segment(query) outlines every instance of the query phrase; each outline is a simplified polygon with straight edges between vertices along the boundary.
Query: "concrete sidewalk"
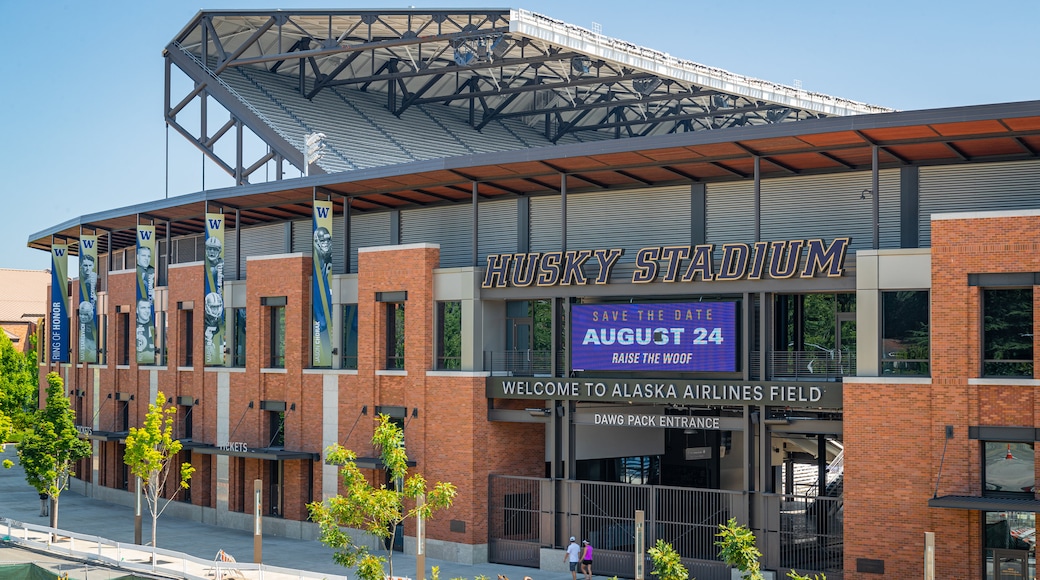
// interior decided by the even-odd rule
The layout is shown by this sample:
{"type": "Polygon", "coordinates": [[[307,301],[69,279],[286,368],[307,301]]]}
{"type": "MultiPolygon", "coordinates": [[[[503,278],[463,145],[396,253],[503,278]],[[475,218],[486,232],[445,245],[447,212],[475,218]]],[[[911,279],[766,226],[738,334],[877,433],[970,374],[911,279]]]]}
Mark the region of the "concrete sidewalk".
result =
{"type": "MultiPolygon", "coordinates": [[[[159,518],[156,535],[158,548],[181,552],[196,558],[213,560],[221,548],[240,562],[253,562],[253,537],[249,532],[223,528],[173,517],[167,514],[159,518]]],[[[72,532],[99,536],[118,542],[132,543],[134,539],[134,516],[131,508],[91,499],[66,490],[60,497],[58,515],[58,528],[72,532]]],[[[292,569],[355,578],[353,571],[336,564],[332,560],[333,551],[316,541],[297,540],[264,535],[262,548],[263,564],[292,569]]],[[[27,484],[13,445],[7,445],[0,460],[9,459],[17,464],[11,469],[0,469],[0,517],[47,527],[50,518],[40,516],[40,502],[37,492],[27,484]]],[[[526,575],[538,580],[571,580],[570,572],[547,572],[532,568],[487,564],[470,565],[427,559],[425,578],[429,580],[432,566],[439,566],[441,579],[488,577],[495,580],[501,575],[513,580],[522,580],[526,575]]],[[[394,553],[394,575],[414,578],[416,574],[416,560],[414,556],[394,553]]],[[[0,562],[25,561],[29,558],[2,549],[0,553],[0,562]]],[[[146,511],[142,534],[150,540],[150,519],[146,511]]],[[[49,559],[41,556],[40,561],[49,559]]]]}

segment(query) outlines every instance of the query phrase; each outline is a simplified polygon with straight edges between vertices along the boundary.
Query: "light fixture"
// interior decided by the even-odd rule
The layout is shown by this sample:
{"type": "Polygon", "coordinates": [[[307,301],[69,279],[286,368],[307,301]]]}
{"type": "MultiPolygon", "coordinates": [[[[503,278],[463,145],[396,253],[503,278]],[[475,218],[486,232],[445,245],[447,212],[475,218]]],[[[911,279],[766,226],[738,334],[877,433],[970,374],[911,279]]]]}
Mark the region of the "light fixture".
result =
{"type": "Polygon", "coordinates": [[[248,408],[251,409],[255,408],[254,407],[254,401],[251,400],[248,404],[248,408]]]}
{"type": "Polygon", "coordinates": [[[524,409],[532,416],[537,417],[543,417],[551,415],[551,409],[547,408],[528,408],[524,409]]]}
{"type": "Polygon", "coordinates": [[[338,347],[334,347],[331,349],[331,353],[333,356],[338,355],[339,351],[338,352],[338,347]]]}
{"type": "Polygon", "coordinates": [[[591,60],[585,56],[576,56],[571,58],[571,67],[573,71],[582,74],[589,73],[591,68],[591,60]]]}
{"type": "Polygon", "coordinates": [[[662,83],[661,79],[654,77],[649,78],[642,78],[633,80],[633,88],[642,95],[648,96],[654,92],[662,83]]]}
{"type": "Polygon", "coordinates": [[[869,194],[870,197],[871,196],[873,195],[873,191],[870,189],[864,189],[861,191],[860,198],[858,199],[865,200],[869,194]]]}
{"type": "Polygon", "coordinates": [[[290,407],[290,411],[294,411],[296,410],[296,406],[295,403],[291,403],[290,407]]]}

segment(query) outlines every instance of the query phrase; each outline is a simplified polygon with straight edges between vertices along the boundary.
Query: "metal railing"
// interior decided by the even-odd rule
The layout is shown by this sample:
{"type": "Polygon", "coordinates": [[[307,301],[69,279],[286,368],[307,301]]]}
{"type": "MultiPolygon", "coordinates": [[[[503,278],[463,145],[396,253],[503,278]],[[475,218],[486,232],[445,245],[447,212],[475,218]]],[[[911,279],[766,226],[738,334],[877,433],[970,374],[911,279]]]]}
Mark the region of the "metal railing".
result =
{"type": "Polygon", "coordinates": [[[552,371],[552,351],[544,350],[520,350],[516,351],[484,351],[484,368],[493,375],[522,376],[550,376],[552,371]]]}
{"type": "Polygon", "coordinates": [[[767,510],[774,513],[779,512],[779,530],[766,532],[763,544],[779,546],[779,553],[773,556],[779,558],[779,566],[781,570],[793,569],[803,574],[825,573],[828,578],[841,578],[844,552],[843,533],[843,497],[810,497],[795,495],[765,494],[767,510]]]}
{"type": "Polygon", "coordinates": [[[752,376],[765,380],[785,379],[806,380],[836,380],[846,376],[853,376],[857,373],[855,352],[829,351],[775,351],[767,354],[766,365],[766,377],[761,374],[760,352],[750,352],[750,370],[752,376]]]}
{"type": "MultiPolygon", "coordinates": [[[[635,551],[635,510],[643,510],[645,519],[645,548],[652,547],[659,538],[673,545],[692,576],[702,580],[730,580],[730,571],[718,558],[715,543],[718,526],[732,517],[747,523],[749,506],[753,500],[748,492],[582,481],[573,481],[493,475],[489,479],[489,562],[539,568],[540,548],[563,548],[569,535],[589,540],[595,550],[593,574],[629,578],[634,577],[635,551]]],[[[843,549],[841,497],[810,498],[764,493],[766,512],[761,520],[779,524],[759,533],[763,538],[761,545],[773,546],[762,562],[767,569],[789,570],[793,568],[803,573],[826,572],[828,579],[841,580],[843,549]]],[[[648,560],[646,570],[653,568],[648,560]]]]}
{"type": "Polygon", "coordinates": [[[191,580],[236,579],[261,580],[265,577],[306,580],[348,580],[348,576],[343,576],[289,569],[254,563],[227,561],[216,557],[212,560],[197,558],[183,553],[150,546],[117,542],[102,537],[76,533],[65,530],[29,524],[3,517],[0,521],[0,528],[5,531],[5,541],[24,547],[60,556],[66,556],[108,568],[136,572],[167,575],[191,580]]]}

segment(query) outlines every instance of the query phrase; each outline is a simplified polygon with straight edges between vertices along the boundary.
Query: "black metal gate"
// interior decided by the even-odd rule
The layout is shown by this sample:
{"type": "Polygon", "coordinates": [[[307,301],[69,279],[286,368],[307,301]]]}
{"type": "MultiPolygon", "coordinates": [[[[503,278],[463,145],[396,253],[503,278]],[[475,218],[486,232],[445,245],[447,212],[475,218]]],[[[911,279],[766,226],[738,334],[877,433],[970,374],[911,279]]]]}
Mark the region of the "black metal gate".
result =
{"type": "MultiPolygon", "coordinates": [[[[651,547],[660,539],[674,546],[692,576],[702,580],[730,580],[730,571],[717,559],[716,534],[719,526],[731,517],[746,523],[753,493],[734,491],[502,476],[489,477],[489,562],[539,568],[541,549],[562,548],[569,536],[587,540],[594,546],[593,574],[633,579],[635,559],[635,511],[643,511],[645,524],[645,548],[651,547]]],[[[841,499],[832,497],[811,498],[763,494],[764,529],[756,530],[765,568],[786,570],[794,568],[804,572],[826,572],[828,579],[841,580],[843,547],[840,513],[841,499]]],[[[648,560],[645,566],[648,578],[652,566],[648,560]]]]}

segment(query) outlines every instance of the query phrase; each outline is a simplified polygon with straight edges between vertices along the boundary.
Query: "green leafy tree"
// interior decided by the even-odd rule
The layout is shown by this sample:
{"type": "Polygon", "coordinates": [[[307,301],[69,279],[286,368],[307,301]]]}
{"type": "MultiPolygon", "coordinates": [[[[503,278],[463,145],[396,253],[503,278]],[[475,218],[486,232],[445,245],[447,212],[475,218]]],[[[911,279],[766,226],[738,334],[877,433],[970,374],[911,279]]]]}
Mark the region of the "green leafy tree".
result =
{"type": "Polygon", "coordinates": [[[11,419],[16,429],[23,429],[32,424],[33,411],[36,407],[37,386],[35,362],[35,355],[30,350],[31,358],[15,349],[13,344],[4,332],[0,332],[0,413],[11,419]]]}
{"type": "Polygon", "coordinates": [[[647,552],[650,557],[653,564],[653,569],[650,574],[657,576],[659,580],[687,580],[689,576],[688,570],[682,565],[680,555],[675,550],[672,545],[659,538],[654,547],[650,548],[647,552]]]}
{"type": "Polygon", "coordinates": [[[144,424],[141,428],[130,427],[126,442],[124,461],[130,468],[131,473],[142,480],[142,492],[146,500],[152,522],[151,546],[156,546],[156,534],[157,520],[179,491],[187,488],[194,469],[188,462],[180,463],[177,467],[178,477],[175,488],[167,498],[167,486],[170,482],[170,473],[174,466],[174,459],[182,448],[182,444],[172,436],[176,407],[165,405],[166,398],[161,390],[156,395],[156,403],[150,403],[144,424]]]}
{"type": "Polygon", "coordinates": [[[802,575],[798,573],[793,569],[786,574],[792,580],[826,580],[826,575],[822,574],[810,576],[806,575],[802,575]]]}
{"type": "Polygon", "coordinates": [[[74,419],[74,412],[64,391],[64,382],[56,372],[47,374],[48,385],[45,406],[36,414],[31,428],[18,444],[18,455],[28,483],[50,500],[50,527],[57,527],[58,517],[58,502],[60,494],[67,487],[70,477],[74,475],[72,469],[75,462],[91,456],[92,451],[89,443],[79,438],[74,419]]]}
{"type": "Polygon", "coordinates": [[[386,415],[378,415],[372,443],[378,450],[390,482],[396,482],[392,487],[372,485],[357,466],[355,453],[336,444],[326,449],[326,462],[343,466],[340,471],[346,491],[346,495],[337,495],[325,501],[307,504],[311,519],[320,525],[320,542],[336,550],[332,558],[336,563],[348,567],[356,567],[358,577],[367,580],[383,580],[386,576],[383,567],[384,562],[389,562],[389,575],[393,576],[392,546],[390,542],[398,525],[409,519],[420,517],[428,519],[437,511],[451,506],[458,490],[452,483],[437,483],[430,489],[422,474],[407,475],[407,456],[404,445],[403,430],[386,415]],[[386,547],[386,557],[373,555],[364,544],[359,542],[343,528],[366,531],[379,539],[386,547]],[[421,507],[417,501],[421,497],[426,498],[421,507]],[[405,507],[406,501],[414,507],[405,507]]]}
{"type": "Polygon", "coordinates": [[[762,580],[763,576],[761,572],[759,559],[762,555],[755,545],[755,536],[747,527],[739,524],[735,518],[730,518],[726,524],[720,524],[715,544],[719,549],[719,556],[726,564],[739,570],[744,580],[762,580]]]}

